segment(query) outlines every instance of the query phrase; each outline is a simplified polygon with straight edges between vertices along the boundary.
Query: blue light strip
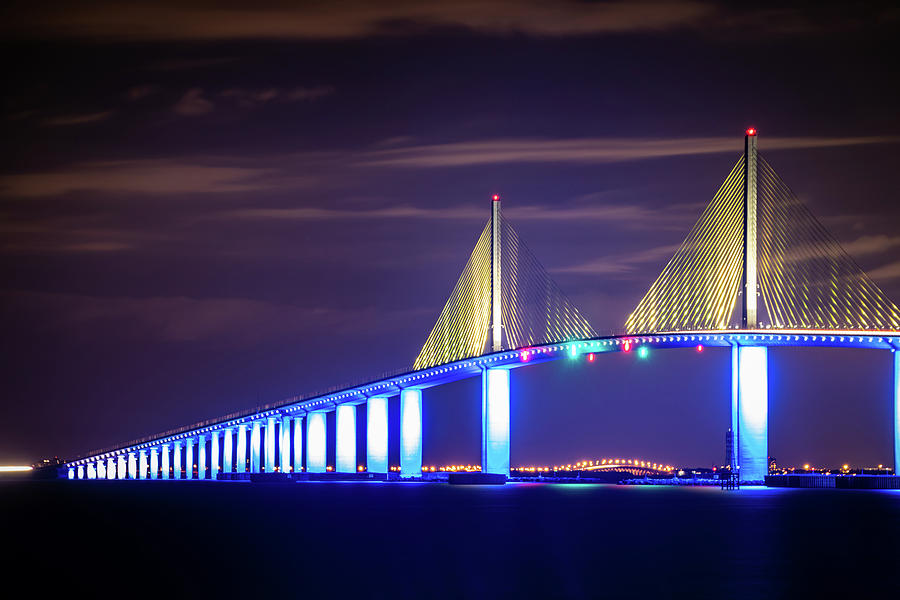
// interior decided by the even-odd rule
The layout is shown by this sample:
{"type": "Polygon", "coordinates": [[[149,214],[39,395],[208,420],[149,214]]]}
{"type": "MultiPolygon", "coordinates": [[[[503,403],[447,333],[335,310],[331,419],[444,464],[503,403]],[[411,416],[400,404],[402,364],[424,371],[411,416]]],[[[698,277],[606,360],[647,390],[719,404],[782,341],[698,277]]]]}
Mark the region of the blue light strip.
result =
{"type": "Polygon", "coordinates": [[[403,389],[401,393],[401,426],[400,457],[401,477],[417,477],[422,475],[422,391],[418,389],[403,389]]]}

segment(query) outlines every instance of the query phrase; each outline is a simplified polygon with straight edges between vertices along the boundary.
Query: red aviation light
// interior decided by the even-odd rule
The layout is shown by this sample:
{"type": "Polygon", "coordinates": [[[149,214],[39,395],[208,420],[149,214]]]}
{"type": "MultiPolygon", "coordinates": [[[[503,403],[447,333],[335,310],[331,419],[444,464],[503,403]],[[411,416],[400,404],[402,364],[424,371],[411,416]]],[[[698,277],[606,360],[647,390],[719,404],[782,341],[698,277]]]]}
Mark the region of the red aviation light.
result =
{"type": "Polygon", "coordinates": [[[747,136],[756,136],[757,134],[757,129],[750,127],[745,132],[747,136]]]}
{"type": "Polygon", "coordinates": [[[696,348],[696,350],[698,353],[703,352],[703,348],[702,344],[698,344],[696,348]]]}
{"type": "Polygon", "coordinates": [[[629,340],[625,340],[623,346],[623,351],[627,353],[628,352],[630,352],[631,348],[631,341],[629,340]]]}
{"type": "Polygon", "coordinates": [[[500,201],[500,197],[498,194],[494,194],[492,197],[492,201],[496,202],[499,201],[500,201]]]}
{"type": "Polygon", "coordinates": [[[591,354],[588,354],[588,361],[590,362],[594,362],[595,358],[595,356],[593,353],[589,353],[591,354]]]}

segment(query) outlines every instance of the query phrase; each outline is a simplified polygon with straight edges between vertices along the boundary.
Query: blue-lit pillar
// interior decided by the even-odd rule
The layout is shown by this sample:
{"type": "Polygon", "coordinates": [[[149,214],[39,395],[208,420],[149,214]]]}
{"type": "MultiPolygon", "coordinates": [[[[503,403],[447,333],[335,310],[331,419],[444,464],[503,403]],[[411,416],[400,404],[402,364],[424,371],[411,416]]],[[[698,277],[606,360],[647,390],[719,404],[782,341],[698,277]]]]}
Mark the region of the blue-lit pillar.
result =
{"type": "Polygon", "coordinates": [[[214,431],[209,435],[211,436],[209,469],[210,469],[209,479],[216,480],[221,467],[220,465],[219,438],[219,431],[214,431]]]}
{"type": "Polygon", "coordinates": [[[401,393],[401,423],[400,456],[401,477],[417,477],[422,475],[422,392],[418,389],[403,389],[401,393]]]}
{"type": "Polygon", "coordinates": [[[147,479],[148,464],[147,457],[147,453],[146,449],[141,449],[139,452],[139,471],[138,478],[142,480],[147,479]]]}
{"type": "Polygon", "coordinates": [[[294,417],[293,462],[293,471],[298,473],[302,471],[303,435],[303,419],[300,417],[294,417]]]}
{"type": "Polygon", "coordinates": [[[195,441],[191,438],[187,438],[185,441],[185,479],[189,480],[193,479],[194,459],[193,446],[195,441]]]}
{"type": "Polygon", "coordinates": [[[233,431],[230,427],[223,430],[223,445],[222,472],[229,473],[233,472],[232,458],[233,452],[233,431]]]}
{"type": "Polygon", "coordinates": [[[291,418],[286,416],[281,419],[280,428],[280,435],[279,446],[280,450],[279,465],[280,472],[285,473],[291,472],[290,462],[291,462],[290,442],[291,438],[291,418]]]}
{"type": "Polygon", "coordinates": [[[276,453],[275,447],[276,437],[276,420],[273,416],[266,419],[265,436],[265,470],[267,473],[271,473],[275,472],[276,453]]]}
{"type": "Polygon", "coordinates": [[[247,426],[242,424],[238,428],[238,435],[236,453],[236,472],[243,473],[247,471],[247,426]]]}
{"type": "Polygon", "coordinates": [[[170,468],[170,453],[168,444],[164,444],[161,448],[161,459],[162,467],[161,478],[165,480],[169,480],[170,468]]]}
{"type": "Polygon", "coordinates": [[[482,374],[482,472],[510,476],[510,394],[509,390],[510,378],[510,372],[506,369],[485,369],[482,374]]]}
{"type": "Polygon", "coordinates": [[[251,464],[250,473],[260,473],[260,467],[261,422],[257,420],[252,423],[251,430],[250,450],[251,454],[251,464]]]}
{"type": "Polygon", "coordinates": [[[307,460],[306,458],[307,471],[311,473],[321,473],[326,471],[326,412],[312,412],[307,414],[307,460]]]}
{"type": "Polygon", "coordinates": [[[107,459],[106,478],[111,480],[116,478],[116,469],[115,462],[114,458],[111,457],[107,459]]]}
{"type": "Polygon", "coordinates": [[[762,482],[768,473],[768,424],[767,411],[768,407],[767,380],[767,348],[762,346],[734,346],[732,358],[733,379],[732,386],[732,416],[735,452],[740,482],[762,482]]]}
{"type": "Polygon", "coordinates": [[[202,434],[197,436],[197,453],[198,475],[198,479],[203,480],[207,478],[206,436],[202,434]]]}
{"type": "Polygon", "coordinates": [[[79,465],[77,468],[77,479],[80,479],[78,480],[84,479],[85,476],[85,472],[84,465],[79,465]]]}
{"type": "Polygon", "coordinates": [[[117,466],[116,473],[117,479],[127,479],[126,462],[126,457],[124,454],[120,454],[117,459],[117,466]]]}
{"type": "Polygon", "coordinates": [[[137,478],[137,471],[136,456],[134,452],[129,452],[127,456],[127,470],[128,478],[133,480],[137,478]]]}
{"type": "Polygon", "coordinates": [[[102,459],[97,461],[97,479],[101,480],[106,479],[106,466],[105,461],[102,459]]]}
{"type": "Polygon", "coordinates": [[[336,408],[336,458],[335,471],[343,473],[353,473],[357,471],[356,458],[356,405],[342,404],[336,408]]]}
{"type": "Polygon", "coordinates": [[[176,481],[182,479],[183,474],[182,459],[182,441],[176,441],[172,443],[173,449],[173,477],[176,481]]]}
{"type": "Polygon", "coordinates": [[[150,479],[154,480],[158,478],[159,470],[159,459],[158,450],[156,447],[152,447],[150,453],[150,479]]]}
{"type": "Polygon", "coordinates": [[[366,449],[367,471],[375,473],[388,473],[388,397],[372,397],[367,400],[367,424],[366,449]]]}
{"type": "Polygon", "coordinates": [[[96,479],[97,475],[96,467],[95,467],[94,463],[89,463],[87,466],[87,479],[92,480],[96,479]]]}
{"type": "Polygon", "coordinates": [[[895,350],[893,353],[894,379],[893,389],[894,397],[894,475],[900,475],[900,351],[895,350]]]}

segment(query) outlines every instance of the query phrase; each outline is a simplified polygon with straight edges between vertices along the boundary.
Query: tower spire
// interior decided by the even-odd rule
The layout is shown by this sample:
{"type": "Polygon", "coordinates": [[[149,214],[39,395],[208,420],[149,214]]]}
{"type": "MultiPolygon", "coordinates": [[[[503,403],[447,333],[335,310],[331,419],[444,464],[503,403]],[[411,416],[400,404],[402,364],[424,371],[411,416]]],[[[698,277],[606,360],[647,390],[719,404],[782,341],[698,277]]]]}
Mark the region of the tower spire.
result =
{"type": "Polygon", "coordinates": [[[745,131],[744,208],[744,236],[742,326],[743,329],[754,329],[758,328],[757,303],[757,159],[757,130],[751,126],[745,131]]]}
{"type": "Polygon", "coordinates": [[[492,317],[491,321],[492,337],[492,351],[497,352],[502,350],[501,271],[501,241],[500,236],[501,228],[500,197],[497,193],[492,198],[491,237],[491,310],[492,317]]]}

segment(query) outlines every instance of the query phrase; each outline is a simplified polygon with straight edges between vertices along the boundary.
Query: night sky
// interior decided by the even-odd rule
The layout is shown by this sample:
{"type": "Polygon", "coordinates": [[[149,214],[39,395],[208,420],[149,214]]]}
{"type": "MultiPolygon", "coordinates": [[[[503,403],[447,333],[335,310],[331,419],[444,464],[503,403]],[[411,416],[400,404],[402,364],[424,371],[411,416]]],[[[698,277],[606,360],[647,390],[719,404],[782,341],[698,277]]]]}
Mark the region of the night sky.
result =
{"type": "MultiPolygon", "coordinates": [[[[503,194],[505,216],[598,331],[617,333],[742,153],[744,128],[758,126],[760,152],[891,299],[900,301],[900,207],[895,189],[900,140],[897,28],[900,12],[893,3],[821,3],[813,11],[762,2],[737,10],[714,1],[556,2],[499,0],[442,2],[286,2],[185,2],[7,3],[0,10],[4,89],[0,104],[0,365],[0,463],[29,463],[45,455],[66,457],[186,424],[412,365],[489,216],[491,193],[503,194]]],[[[655,351],[646,362],[629,355],[604,356],[593,364],[564,362],[519,369],[513,373],[512,464],[549,463],[613,455],[704,467],[722,461],[730,406],[730,358],[726,349],[655,351]]],[[[891,463],[890,355],[885,351],[800,349],[770,352],[770,452],[783,464],[891,463]]],[[[425,392],[425,463],[479,462],[480,382],[474,379],[425,392]]]]}

